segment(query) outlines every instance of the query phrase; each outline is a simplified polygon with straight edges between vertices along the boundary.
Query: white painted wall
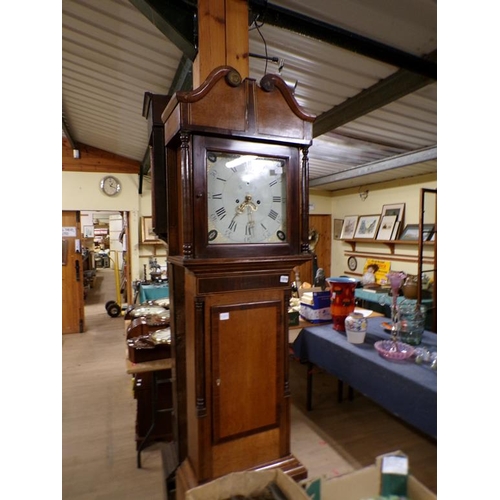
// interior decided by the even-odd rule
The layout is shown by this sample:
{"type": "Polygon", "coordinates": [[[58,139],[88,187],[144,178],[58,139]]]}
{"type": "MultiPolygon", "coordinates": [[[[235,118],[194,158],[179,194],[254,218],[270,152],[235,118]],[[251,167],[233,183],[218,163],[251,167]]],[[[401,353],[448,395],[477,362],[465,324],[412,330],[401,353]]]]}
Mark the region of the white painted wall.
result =
{"type": "MultiPolygon", "coordinates": [[[[381,214],[383,205],[399,203],[405,203],[405,224],[419,222],[420,193],[422,188],[437,189],[437,175],[429,175],[420,177],[363,187],[362,189],[355,188],[334,193],[310,190],[310,214],[332,214],[332,219],[342,219],[346,216],[353,215],[364,215],[381,214]],[[364,191],[368,188],[368,197],[363,201],[359,195],[360,191],[364,191]]],[[[350,245],[340,240],[333,240],[331,267],[332,276],[345,275],[348,270],[347,265],[347,258],[343,252],[351,249],[350,245]]],[[[395,262],[390,266],[395,270],[401,270],[411,274],[417,274],[417,263],[395,262]]],[[[363,243],[362,247],[358,246],[357,250],[362,248],[363,252],[388,252],[388,248],[380,245],[363,243]]],[[[396,251],[400,254],[417,255],[417,245],[409,247],[398,247],[396,251]]],[[[426,205],[426,221],[433,223],[435,219],[432,202],[426,205]]],[[[356,273],[363,269],[366,259],[358,258],[358,266],[356,273]]],[[[424,256],[432,256],[433,250],[430,248],[425,250],[424,256]]],[[[432,201],[432,197],[428,196],[425,201],[432,201]]],[[[381,260],[391,260],[389,256],[381,260]]]]}

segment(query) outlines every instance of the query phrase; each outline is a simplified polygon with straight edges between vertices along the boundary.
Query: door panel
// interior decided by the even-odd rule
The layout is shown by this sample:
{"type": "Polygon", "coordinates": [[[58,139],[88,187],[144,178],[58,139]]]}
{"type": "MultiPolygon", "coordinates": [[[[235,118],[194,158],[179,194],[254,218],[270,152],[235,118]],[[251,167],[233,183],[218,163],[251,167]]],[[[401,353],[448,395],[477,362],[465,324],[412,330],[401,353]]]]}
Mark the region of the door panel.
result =
{"type": "Polygon", "coordinates": [[[62,334],[77,333],[82,333],[84,330],[84,281],[81,249],[76,247],[81,243],[80,212],[70,211],[62,211],[62,226],[63,230],[62,245],[62,334]]]}
{"type": "Polygon", "coordinates": [[[279,331],[281,318],[281,302],[273,301],[250,304],[239,304],[212,308],[211,320],[213,335],[212,353],[213,357],[214,389],[214,437],[216,442],[250,433],[261,432],[266,428],[279,426],[276,403],[278,376],[278,336],[272,332],[279,331]]]}

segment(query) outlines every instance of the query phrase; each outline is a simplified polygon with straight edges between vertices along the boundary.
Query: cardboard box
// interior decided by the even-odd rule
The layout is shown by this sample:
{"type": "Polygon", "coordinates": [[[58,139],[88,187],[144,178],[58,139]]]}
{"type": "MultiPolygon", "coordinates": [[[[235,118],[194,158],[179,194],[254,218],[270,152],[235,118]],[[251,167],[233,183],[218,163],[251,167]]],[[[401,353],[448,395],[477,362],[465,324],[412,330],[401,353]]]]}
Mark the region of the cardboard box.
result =
{"type": "MultiPolygon", "coordinates": [[[[322,482],[320,498],[313,497],[313,500],[362,500],[375,499],[380,495],[381,483],[381,464],[384,456],[400,455],[404,455],[400,450],[377,457],[375,464],[353,472],[322,482]]],[[[408,477],[407,488],[408,498],[412,500],[432,500],[437,499],[436,495],[410,474],[408,477]]]]}
{"type": "Polygon", "coordinates": [[[332,320],[331,310],[330,307],[316,309],[311,305],[300,303],[300,316],[308,321],[312,323],[318,323],[331,322],[332,320]]]}
{"type": "Polygon", "coordinates": [[[281,470],[279,469],[273,469],[269,470],[236,472],[232,473],[210,482],[187,491],[185,500],[225,500],[229,499],[233,496],[240,495],[248,496],[257,494],[264,490],[268,484],[274,481],[286,496],[288,500],[310,500],[310,498],[299,484],[281,470]]]}
{"type": "Polygon", "coordinates": [[[330,307],[331,303],[331,294],[329,290],[322,291],[321,287],[315,287],[307,289],[302,289],[299,292],[300,301],[305,304],[312,305],[316,309],[320,309],[330,307]]]}

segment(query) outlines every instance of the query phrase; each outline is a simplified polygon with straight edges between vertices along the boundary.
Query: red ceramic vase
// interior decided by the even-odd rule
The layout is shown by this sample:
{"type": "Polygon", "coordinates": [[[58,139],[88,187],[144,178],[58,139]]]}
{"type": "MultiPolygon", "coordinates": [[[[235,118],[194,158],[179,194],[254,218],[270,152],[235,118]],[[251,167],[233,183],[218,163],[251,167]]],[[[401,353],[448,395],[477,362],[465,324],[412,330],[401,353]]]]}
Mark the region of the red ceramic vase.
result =
{"type": "Polygon", "coordinates": [[[345,277],[335,277],[333,278],[327,278],[330,288],[331,311],[332,317],[333,329],[341,332],[345,332],[345,319],[355,308],[355,295],[354,293],[357,283],[355,279],[345,277]]]}

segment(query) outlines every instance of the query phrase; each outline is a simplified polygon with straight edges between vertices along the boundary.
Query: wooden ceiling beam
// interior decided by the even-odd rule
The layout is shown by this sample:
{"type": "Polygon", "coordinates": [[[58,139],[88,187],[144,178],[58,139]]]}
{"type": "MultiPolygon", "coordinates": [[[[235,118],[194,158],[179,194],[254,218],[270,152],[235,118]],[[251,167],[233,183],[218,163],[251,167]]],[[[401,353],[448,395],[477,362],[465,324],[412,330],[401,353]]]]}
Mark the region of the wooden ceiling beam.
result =
{"type": "Polygon", "coordinates": [[[187,57],[193,61],[197,53],[196,42],[196,31],[195,20],[196,6],[191,6],[187,2],[180,0],[169,1],[159,0],[129,0],[132,5],[136,8],[187,57]]]}
{"type": "Polygon", "coordinates": [[[221,66],[230,66],[237,70],[243,80],[249,76],[249,70],[248,5],[247,0],[227,0],[223,3],[219,0],[198,0],[198,53],[193,64],[193,87],[197,89],[214,69],[221,66]]]}
{"type": "MultiPolygon", "coordinates": [[[[318,137],[356,119],[395,101],[424,87],[435,82],[433,79],[402,69],[392,75],[384,79],[318,116],[313,127],[313,137],[318,137]]],[[[437,50],[428,55],[430,60],[437,60],[437,50]]]]}

